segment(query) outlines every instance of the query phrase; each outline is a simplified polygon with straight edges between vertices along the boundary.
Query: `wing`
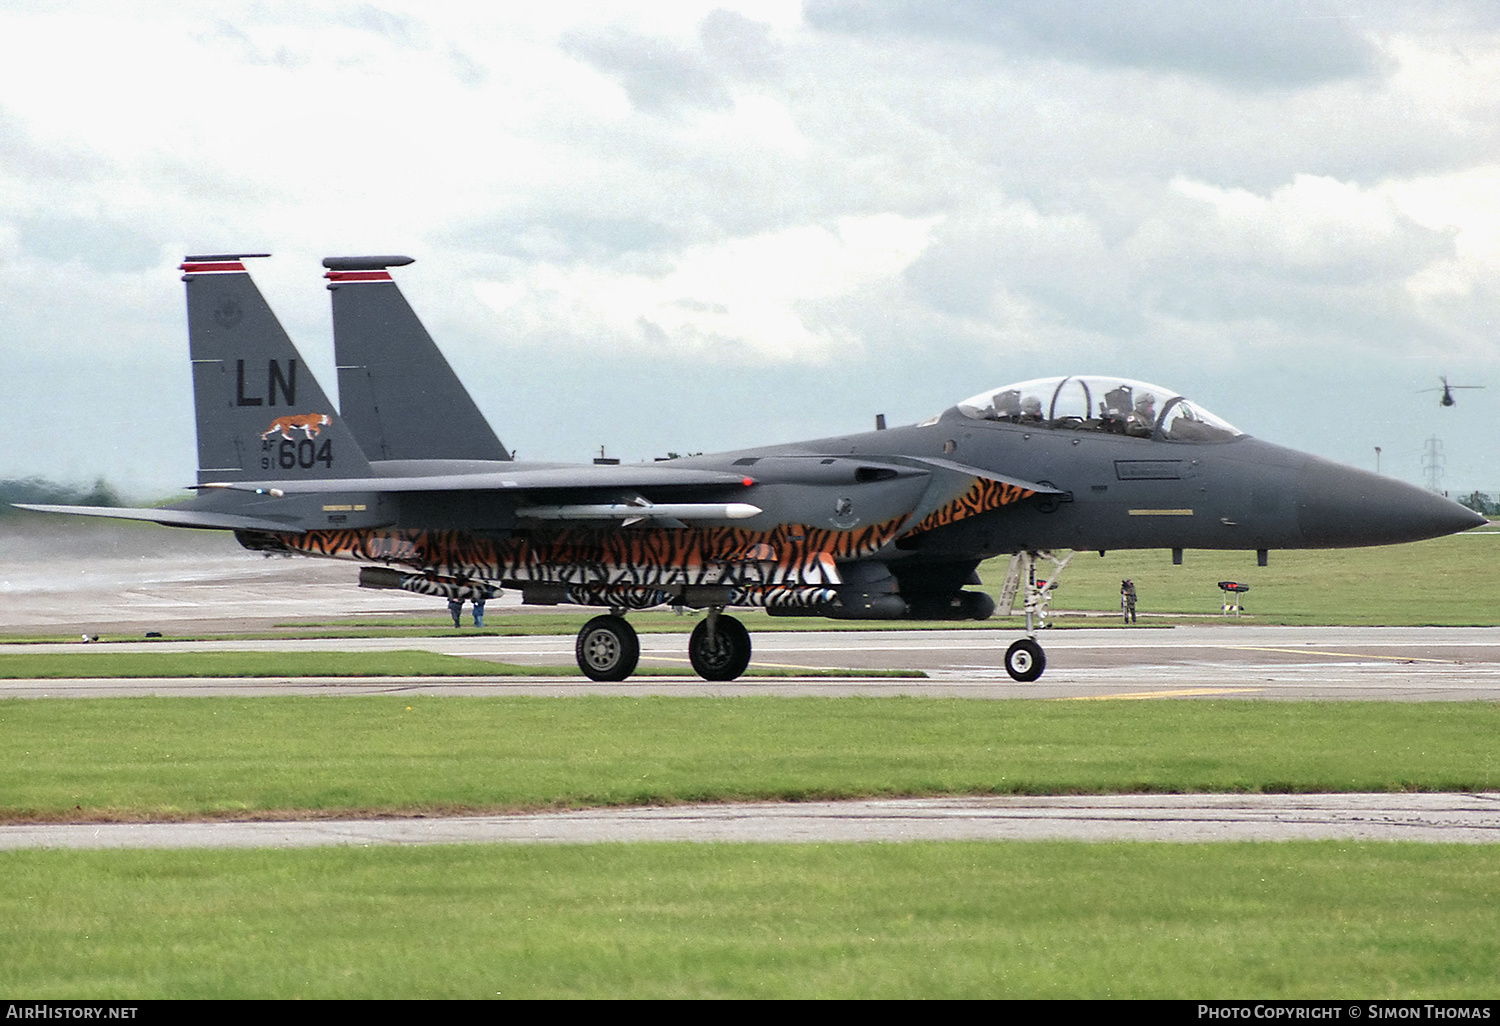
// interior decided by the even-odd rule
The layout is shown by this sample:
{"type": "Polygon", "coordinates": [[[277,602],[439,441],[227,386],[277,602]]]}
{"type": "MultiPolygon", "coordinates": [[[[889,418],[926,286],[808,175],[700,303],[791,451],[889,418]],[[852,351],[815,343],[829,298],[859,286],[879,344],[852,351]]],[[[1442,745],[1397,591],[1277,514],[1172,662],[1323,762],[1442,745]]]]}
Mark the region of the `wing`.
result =
{"type": "Polygon", "coordinates": [[[33,511],[152,522],[167,526],[209,529],[289,531],[302,533],[302,529],[279,519],[244,516],[221,512],[170,507],[154,508],[131,508],[17,503],[14,507],[33,511]]]}

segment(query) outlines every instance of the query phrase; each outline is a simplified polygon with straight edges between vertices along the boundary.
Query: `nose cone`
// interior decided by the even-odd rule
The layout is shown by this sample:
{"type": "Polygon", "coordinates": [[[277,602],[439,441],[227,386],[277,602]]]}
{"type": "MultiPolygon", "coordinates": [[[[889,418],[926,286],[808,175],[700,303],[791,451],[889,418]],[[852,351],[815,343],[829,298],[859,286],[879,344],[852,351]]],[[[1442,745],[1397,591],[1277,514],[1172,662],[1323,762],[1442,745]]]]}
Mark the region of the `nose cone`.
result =
{"type": "Polygon", "coordinates": [[[1346,547],[1403,543],[1441,536],[1473,528],[1487,522],[1484,517],[1444,497],[1404,483],[1314,457],[1305,465],[1300,476],[1297,505],[1299,526],[1309,547],[1346,547]]]}

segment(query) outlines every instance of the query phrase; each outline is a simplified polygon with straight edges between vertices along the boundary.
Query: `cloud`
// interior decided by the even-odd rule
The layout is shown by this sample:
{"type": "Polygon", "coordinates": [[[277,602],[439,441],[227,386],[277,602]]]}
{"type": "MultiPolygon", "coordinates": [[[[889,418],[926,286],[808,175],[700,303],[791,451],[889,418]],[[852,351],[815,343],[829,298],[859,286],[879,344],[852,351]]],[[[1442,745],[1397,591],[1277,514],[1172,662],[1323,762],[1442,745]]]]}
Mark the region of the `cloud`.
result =
{"type": "Polygon", "coordinates": [[[1378,73],[1381,55],[1364,33],[1361,15],[1329,0],[1116,0],[1094,4],[1063,4],[1048,0],[811,0],[806,5],[807,22],[820,29],[865,34],[898,34],[992,47],[1009,54],[1186,75],[1241,89],[1292,88],[1378,73]]]}
{"type": "Polygon", "coordinates": [[[534,260],[554,264],[573,264],[581,261],[612,262],[625,255],[677,250],[683,240],[680,230],[673,225],[649,218],[552,209],[536,212],[529,216],[508,216],[465,227],[459,235],[464,241],[488,251],[526,260],[534,260]]]}
{"type": "Polygon", "coordinates": [[[641,34],[626,28],[617,27],[599,31],[576,31],[565,34],[561,42],[564,51],[580,58],[619,82],[633,106],[639,110],[658,113],[684,108],[719,110],[730,108],[734,102],[724,80],[700,52],[678,47],[667,40],[641,34]]]}
{"type": "Polygon", "coordinates": [[[412,15],[399,13],[369,4],[361,4],[340,10],[345,23],[356,29],[374,34],[402,47],[418,48],[425,34],[424,27],[418,18],[412,15]]]}
{"type": "Polygon", "coordinates": [[[99,218],[56,216],[40,216],[16,221],[19,248],[32,257],[59,263],[77,262],[99,272],[140,272],[161,264],[162,240],[130,227],[99,218]]]}
{"type": "Polygon", "coordinates": [[[1227,189],[1178,177],[1169,184],[1177,194],[1203,205],[1208,216],[1190,219],[1188,231],[1176,233],[1165,247],[1195,262],[1216,254],[1238,268],[1275,268],[1287,276],[1343,283],[1403,277],[1452,252],[1452,240],[1448,233],[1427,230],[1402,213],[1390,197],[1327,177],[1304,174],[1265,197],[1243,189],[1227,189]]]}
{"type": "Polygon", "coordinates": [[[1075,351],[1096,358],[1108,352],[1167,353],[1210,364],[1262,355],[1287,360],[1289,350],[1315,343],[1329,353],[1404,353],[1415,336],[1451,346],[1470,335],[1428,295],[1431,270],[1455,258],[1456,231],[1416,221],[1385,192],[1322,176],[1302,175],[1265,194],[1178,177],[1160,187],[1145,188],[1110,221],[1077,209],[1049,209],[1020,198],[974,202],[950,215],[934,233],[931,246],[905,271],[906,298],[959,332],[1019,351],[1075,351]]]}
{"type": "Polygon", "coordinates": [[[750,20],[736,11],[717,9],[707,14],[699,24],[697,46],[680,46],[667,38],[644,34],[623,26],[565,32],[560,41],[563,50],[617,80],[635,109],[658,114],[689,109],[720,111],[734,107],[731,80],[766,81],[779,74],[779,49],[771,35],[770,25],[750,20]]]}
{"type": "Polygon", "coordinates": [[[925,246],[934,222],[884,215],[841,219],[836,227],[806,226],[688,248],[660,274],[618,273],[587,265],[568,268],[540,264],[516,281],[475,285],[479,298],[525,335],[562,332],[577,346],[612,348],[620,344],[677,350],[720,362],[742,362],[756,359],[815,364],[860,348],[856,337],[820,316],[819,303],[840,299],[876,282],[893,282],[925,246]]]}
{"type": "MultiPolygon", "coordinates": [[[[399,276],[412,302],[485,407],[507,412],[501,435],[532,458],[585,458],[603,424],[631,437],[625,456],[763,441],[768,420],[787,438],[863,426],[874,411],[913,418],[1002,381],[1090,367],[1178,386],[1239,421],[1249,380],[1295,380],[1326,419],[1306,429],[1312,448],[1348,433],[1367,407],[1326,381],[1343,374],[1365,386],[1431,372],[1483,383],[1500,371],[1500,31],[1496,5],[1371,0],[1355,5],[1121,0],[1120,4],[820,2],[715,9],[716,0],[645,6],[292,6],[154,7],[151,19],[115,4],[4,6],[0,22],[0,340],[26,362],[28,378],[8,385],[4,424],[56,423],[7,451],[0,476],[25,476],[117,438],[111,461],[174,481],[191,462],[191,401],[175,261],[185,252],[248,249],[275,252],[252,271],[307,360],[332,376],[327,305],[317,261],[329,253],[408,252],[420,261],[399,276]],[[753,419],[718,416],[749,380],[766,385],[753,419]],[[179,452],[155,424],[168,406],[189,440],[179,452]],[[590,417],[548,397],[589,393],[590,417]]],[[[1263,423],[1303,423],[1273,408],[1263,423]]]]}
{"type": "Polygon", "coordinates": [[[739,12],[718,8],[705,16],[698,26],[703,53],[720,70],[752,80],[774,79],[782,67],[782,50],[773,38],[770,25],[749,19],[739,12]]]}

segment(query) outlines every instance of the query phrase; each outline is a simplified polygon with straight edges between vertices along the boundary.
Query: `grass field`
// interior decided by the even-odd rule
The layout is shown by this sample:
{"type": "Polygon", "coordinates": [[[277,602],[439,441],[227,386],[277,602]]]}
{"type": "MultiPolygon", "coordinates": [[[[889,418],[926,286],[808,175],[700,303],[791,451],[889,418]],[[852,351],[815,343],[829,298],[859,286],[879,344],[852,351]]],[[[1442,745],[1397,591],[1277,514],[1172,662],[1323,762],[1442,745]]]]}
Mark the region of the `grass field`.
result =
{"type": "Polygon", "coordinates": [[[1227,845],[972,843],[857,845],[618,845],[219,851],[15,852],[0,857],[0,992],[28,998],[401,998],[652,997],[1493,998],[1500,959],[1500,846],[1299,843],[1227,845]]]}
{"type": "Polygon", "coordinates": [[[463,811],[728,800],[1007,793],[1446,791],[1500,789],[1500,706],[1491,703],[1003,702],[922,699],[730,698],[493,698],[375,696],[367,697],[12,700],[0,703],[0,820],[29,821],[463,811]]]}
{"type": "MultiPolygon", "coordinates": [[[[1301,625],[1495,625],[1500,621],[1500,531],[1494,524],[1471,532],[1413,544],[1363,549],[1272,551],[1268,567],[1256,567],[1254,553],[1188,550],[1180,567],[1172,565],[1169,551],[1078,552],[1061,576],[1053,607],[1069,610],[1119,610],[1120,579],[1131,578],[1137,585],[1139,613],[1219,618],[1223,595],[1217,582],[1231,580],[1251,585],[1242,604],[1258,623],[1301,625]]],[[[981,567],[985,590],[998,595],[1009,561],[998,558],[981,567]]]]}

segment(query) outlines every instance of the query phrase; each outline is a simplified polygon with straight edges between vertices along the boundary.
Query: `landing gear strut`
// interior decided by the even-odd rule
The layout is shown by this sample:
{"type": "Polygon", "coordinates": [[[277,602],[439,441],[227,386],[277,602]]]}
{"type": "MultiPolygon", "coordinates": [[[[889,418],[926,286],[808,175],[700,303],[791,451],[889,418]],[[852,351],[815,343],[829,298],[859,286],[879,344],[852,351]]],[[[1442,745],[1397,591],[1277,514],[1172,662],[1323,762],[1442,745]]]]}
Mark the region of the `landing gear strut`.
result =
{"type": "Polygon", "coordinates": [[[738,678],[748,666],[751,656],[751,640],[748,632],[740,621],[711,608],[706,618],[694,628],[689,643],[689,657],[694,670],[702,678],[712,681],[728,681],[738,678]]]}
{"type": "Polygon", "coordinates": [[[639,660],[639,641],[635,630],[621,615],[600,615],[587,622],[576,637],[575,652],[578,666],[586,676],[596,681],[621,682],[633,673],[639,660]]]}
{"type": "Polygon", "coordinates": [[[1005,613],[1013,613],[1017,594],[1024,583],[1024,607],[1027,637],[1012,644],[1005,654],[1005,670],[1017,682],[1033,682],[1042,675],[1046,664],[1045,654],[1035,639],[1036,631],[1045,628],[1051,598],[1059,576],[1074,554],[1071,550],[1061,559],[1049,551],[1023,551],[1012,555],[998,608],[1005,613]],[[1038,559],[1048,559],[1053,565],[1051,577],[1039,585],[1036,578],[1036,563],[1038,559]]]}

